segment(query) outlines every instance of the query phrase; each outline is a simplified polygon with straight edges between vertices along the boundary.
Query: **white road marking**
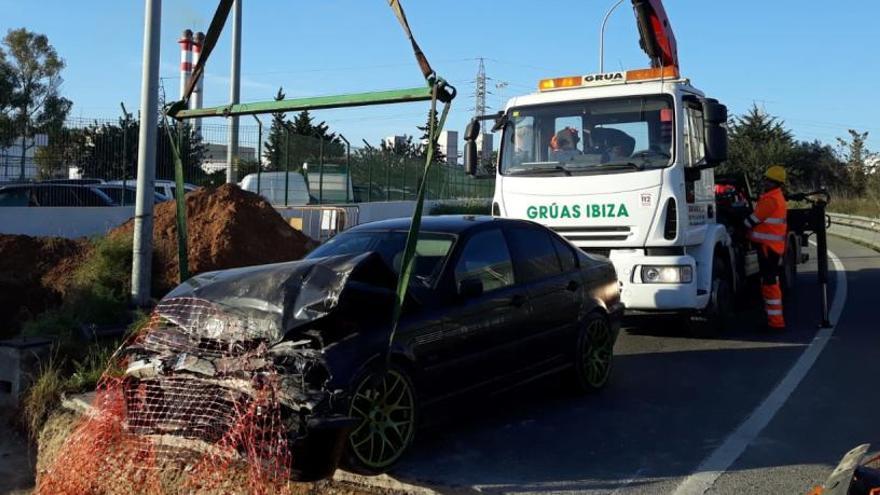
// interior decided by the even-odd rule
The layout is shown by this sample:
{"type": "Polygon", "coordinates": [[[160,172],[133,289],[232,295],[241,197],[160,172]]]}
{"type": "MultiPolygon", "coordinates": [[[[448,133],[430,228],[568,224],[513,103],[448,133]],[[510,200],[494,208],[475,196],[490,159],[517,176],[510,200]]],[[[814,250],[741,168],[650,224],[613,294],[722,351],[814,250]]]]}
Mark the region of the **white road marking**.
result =
{"type": "Polygon", "coordinates": [[[723,444],[701,463],[693,474],[684,480],[675,490],[674,495],[701,495],[707,492],[715,482],[740,456],[772,419],[806,375],[832,336],[845,304],[847,288],[845,267],[837,256],[829,250],[828,255],[834,266],[836,278],[836,288],[830,311],[831,328],[820,329],[810,345],[801,355],[779,384],[735,431],[727,437],[723,444]]]}

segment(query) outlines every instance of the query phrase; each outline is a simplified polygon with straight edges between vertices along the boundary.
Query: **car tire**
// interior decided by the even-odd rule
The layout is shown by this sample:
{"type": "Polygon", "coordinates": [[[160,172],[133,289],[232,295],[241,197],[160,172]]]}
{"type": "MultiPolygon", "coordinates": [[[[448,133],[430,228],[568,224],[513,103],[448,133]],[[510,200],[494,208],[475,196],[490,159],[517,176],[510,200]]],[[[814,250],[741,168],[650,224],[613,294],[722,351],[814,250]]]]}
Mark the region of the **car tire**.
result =
{"type": "Polygon", "coordinates": [[[359,421],[348,435],[343,462],[344,466],[350,471],[367,475],[377,475],[388,471],[403,455],[413,442],[415,432],[418,408],[416,391],[412,381],[404,369],[393,364],[386,368],[378,366],[361,373],[354,381],[348,410],[348,414],[359,421]]]}
{"type": "Polygon", "coordinates": [[[590,313],[581,323],[577,338],[573,363],[573,380],[575,389],[582,393],[593,393],[605,388],[611,376],[613,367],[613,349],[616,340],[613,329],[605,316],[597,313],[590,313]]]}
{"type": "Polygon", "coordinates": [[[686,325],[690,334],[695,337],[707,338],[717,336],[725,331],[736,304],[731,281],[731,274],[726,261],[722,256],[716,255],[713,260],[711,293],[708,305],[696,315],[686,318],[686,325]]]}

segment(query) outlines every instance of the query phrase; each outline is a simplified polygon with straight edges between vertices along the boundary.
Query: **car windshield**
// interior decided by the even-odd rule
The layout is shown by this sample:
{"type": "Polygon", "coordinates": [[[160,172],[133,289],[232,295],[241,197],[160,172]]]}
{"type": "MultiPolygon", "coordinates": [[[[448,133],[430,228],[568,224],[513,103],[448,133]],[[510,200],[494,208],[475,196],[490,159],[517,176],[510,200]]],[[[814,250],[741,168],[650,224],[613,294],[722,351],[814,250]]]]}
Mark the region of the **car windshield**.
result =
{"type": "MultiPolygon", "coordinates": [[[[407,232],[399,231],[376,231],[374,232],[353,232],[341,234],[330,239],[307,256],[308,259],[339,255],[358,254],[370,251],[376,251],[394,271],[399,274],[402,264],[403,251],[406,240],[407,232]]],[[[426,287],[432,287],[437,278],[456,238],[450,234],[420,233],[416,249],[412,280],[426,287]]]]}
{"type": "Polygon", "coordinates": [[[672,160],[673,114],[671,97],[657,95],[648,97],[631,97],[584,101],[514,108],[509,112],[503,135],[501,170],[502,175],[569,175],[591,173],[603,173],[613,170],[638,170],[668,166],[672,160]]]}

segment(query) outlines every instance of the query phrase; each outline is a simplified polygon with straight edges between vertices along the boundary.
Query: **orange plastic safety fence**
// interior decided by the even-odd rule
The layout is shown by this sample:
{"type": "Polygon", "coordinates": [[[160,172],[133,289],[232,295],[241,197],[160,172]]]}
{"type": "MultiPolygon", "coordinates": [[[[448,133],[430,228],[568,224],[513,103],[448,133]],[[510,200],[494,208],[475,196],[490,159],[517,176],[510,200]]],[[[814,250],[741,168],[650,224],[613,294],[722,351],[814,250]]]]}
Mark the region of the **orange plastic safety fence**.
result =
{"type": "Polygon", "coordinates": [[[276,394],[281,381],[265,352],[268,347],[257,332],[248,333],[240,318],[227,318],[212,304],[191,298],[159,305],[148,326],[122,346],[100,381],[91,410],[83,415],[46,470],[39,475],[36,494],[279,493],[289,481],[291,461],[288,432],[276,394]],[[212,338],[205,336],[205,322],[214,321],[226,330],[212,338]]]}

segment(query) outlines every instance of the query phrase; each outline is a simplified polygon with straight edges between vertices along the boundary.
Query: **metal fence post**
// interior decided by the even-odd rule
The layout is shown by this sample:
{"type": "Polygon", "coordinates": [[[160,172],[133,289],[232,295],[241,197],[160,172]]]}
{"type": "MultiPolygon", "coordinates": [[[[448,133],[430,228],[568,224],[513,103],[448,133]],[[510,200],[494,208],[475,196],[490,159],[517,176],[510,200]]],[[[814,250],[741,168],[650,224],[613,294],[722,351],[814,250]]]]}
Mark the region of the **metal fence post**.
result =
{"type": "Polygon", "coordinates": [[[289,181],[289,171],[290,167],[289,152],[290,131],[289,127],[285,127],[285,173],[284,188],[285,186],[284,195],[284,205],[288,207],[289,181]]]}
{"type": "Polygon", "coordinates": [[[343,135],[339,134],[340,139],[344,141],[346,145],[346,172],[343,180],[345,181],[343,186],[345,189],[345,200],[346,204],[350,203],[350,193],[349,188],[352,183],[351,178],[351,147],[350,143],[343,135]]]}
{"type": "Polygon", "coordinates": [[[368,161],[368,197],[367,202],[372,202],[373,175],[373,171],[374,153],[370,150],[368,161]]]}
{"type": "Polygon", "coordinates": [[[257,175],[257,194],[262,195],[261,189],[262,153],[262,122],[255,114],[253,118],[257,121],[258,127],[258,132],[257,153],[256,157],[257,175]]]}
{"type": "Polygon", "coordinates": [[[319,204],[323,205],[323,189],[324,167],[324,140],[322,136],[319,141],[319,204]]]}

